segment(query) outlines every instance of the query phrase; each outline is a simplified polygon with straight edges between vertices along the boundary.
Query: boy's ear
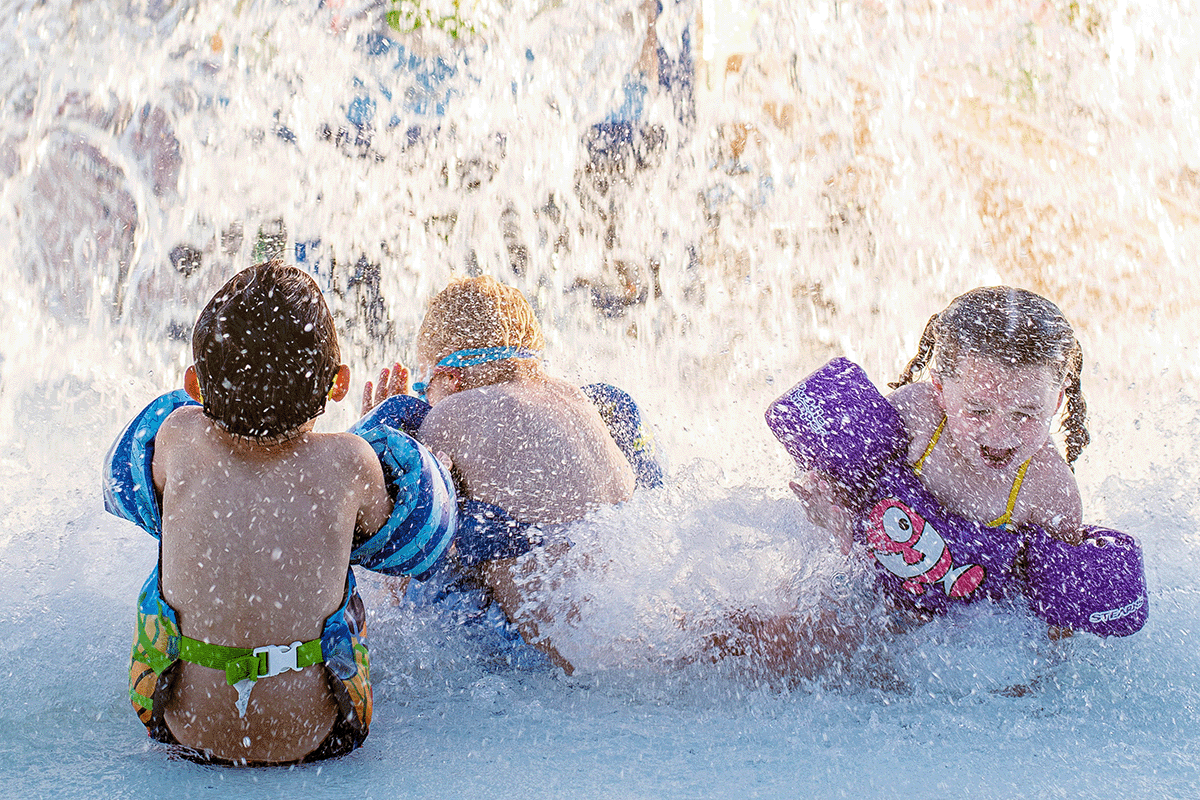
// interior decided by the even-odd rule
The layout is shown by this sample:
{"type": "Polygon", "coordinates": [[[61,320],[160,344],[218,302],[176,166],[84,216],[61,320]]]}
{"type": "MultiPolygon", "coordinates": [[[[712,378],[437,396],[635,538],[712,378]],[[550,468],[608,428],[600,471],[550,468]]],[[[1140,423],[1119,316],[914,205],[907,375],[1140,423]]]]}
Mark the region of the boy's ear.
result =
{"type": "Polygon", "coordinates": [[[350,384],[350,370],[348,366],[344,364],[339,366],[338,370],[328,396],[332,401],[337,402],[341,401],[348,392],[350,384]]]}
{"type": "Polygon", "coordinates": [[[184,379],[184,390],[188,395],[199,403],[203,404],[203,398],[201,392],[197,374],[194,365],[188,367],[185,372],[184,379]]]}

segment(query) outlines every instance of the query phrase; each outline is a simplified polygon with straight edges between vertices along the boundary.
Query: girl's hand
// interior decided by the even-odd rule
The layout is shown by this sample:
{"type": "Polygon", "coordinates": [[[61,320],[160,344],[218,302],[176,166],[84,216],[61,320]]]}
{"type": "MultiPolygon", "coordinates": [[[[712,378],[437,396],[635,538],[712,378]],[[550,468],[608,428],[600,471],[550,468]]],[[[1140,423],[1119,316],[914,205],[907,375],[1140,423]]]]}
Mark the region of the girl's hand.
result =
{"type": "Polygon", "coordinates": [[[1084,538],[1084,532],[1081,526],[1073,523],[1062,516],[1057,516],[1048,521],[1045,527],[1047,533],[1054,538],[1071,545],[1080,545],[1084,538]]]}
{"type": "Polygon", "coordinates": [[[1073,631],[1070,627],[1048,626],[1048,636],[1051,641],[1058,641],[1073,636],[1073,631]]]}
{"type": "Polygon", "coordinates": [[[361,414],[365,415],[389,397],[409,394],[409,374],[406,368],[397,361],[390,370],[386,368],[381,370],[377,389],[369,380],[365,384],[364,389],[361,414]]]}
{"type": "Polygon", "coordinates": [[[815,471],[808,471],[801,474],[799,480],[790,482],[789,486],[805,506],[806,514],[810,522],[829,531],[844,556],[849,554],[852,542],[852,533],[850,515],[840,499],[838,491],[822,473],[815,471]]]}
{"type": "Polygon", "coordinates": [[[1076,528],[1060,530],[1051,529],[1049,532],[1052,536],[1068,544],[1076,546],[1081,544],[1083,540],[1083,531],[1076,528]]]}

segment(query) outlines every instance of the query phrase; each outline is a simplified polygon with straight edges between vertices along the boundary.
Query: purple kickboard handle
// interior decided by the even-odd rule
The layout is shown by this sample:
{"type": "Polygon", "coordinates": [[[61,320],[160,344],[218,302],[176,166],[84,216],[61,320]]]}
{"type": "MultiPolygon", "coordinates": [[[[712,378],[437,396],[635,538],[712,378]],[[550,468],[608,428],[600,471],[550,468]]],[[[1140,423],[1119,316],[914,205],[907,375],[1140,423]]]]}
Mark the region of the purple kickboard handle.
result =
{"type": "Polygon", "coordinates": [[[1077,546],[1067,544],[1039,531],[1031,539],[1027,550],[1029,595],[1033,610],[1049,624],[1090,632],[1102,636],[1128,636],[1141,629],[1148,618],[1148,600],[1141,549],[1135,538],[1123,532],[1085,525],[1085,540],[1077,546]]]}
{"type": "Polygon", "coordinates": [[[876,467],[902,456],[908,443],[899,414],[878,391],[861,368],[846,358],[836,358],[814,372],[769,406],[765,414],[767,425],[802,469],[822,471],[855,492],[866,491],[876,467]]]}

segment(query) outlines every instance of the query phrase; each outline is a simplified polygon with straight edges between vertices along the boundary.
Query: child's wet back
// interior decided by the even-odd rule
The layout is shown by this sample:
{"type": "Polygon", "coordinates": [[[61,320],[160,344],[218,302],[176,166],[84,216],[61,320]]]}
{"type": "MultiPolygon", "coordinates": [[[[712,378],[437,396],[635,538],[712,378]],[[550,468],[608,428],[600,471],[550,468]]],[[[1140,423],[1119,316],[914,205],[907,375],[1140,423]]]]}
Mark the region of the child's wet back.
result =
{"type": "Polygon", "coordinates": [[[517,520],[542,525],[575,521],[594,508],[624,501],[631,495],[634,482],[632,470],[590,401],[579,388],[545,376],[539,380],[514,380],[452,395],[432,408],[421,428],[421,438],[430,449],[449,453],[461,478],[461,487],[468,495],[503,508],[517,520]]]}
{"type": "Polygon", "coordinates": [[[166,726],[177,743],[224,762],[278,763],[300,760],[320,749],[339,723],[339,712],[321,656],[323,627],[347,597],[347,571],[356,528],[370,534],[385,524],[392,509],[379,462],[369,444],[356,435],[313,433],[313,426],[327,399],[341,400],[348,386],[349,370],[341,363],[332,319],[314,282],[297,269],[270,262],[240,273],[212,299],[197,323],[193,339],[194,364],[185,375],[185,389],[204,405],[179,407],[160,425],[153,450],[153,481],[162,505],[161,597],[175,611],[182,639],[179,663],[160,702],[166,726]],[[292,670],[263,679],[248,678],[232,686],[227,668],[217,666],[224,648],[254,649],[270,645],[281,664],[297,655],[283,653],[292,642],[309,649],[292,670]]]}
{"type": "Polygon", "coordinates": [[[570,522],[579,519],[591,509],[627,500],[634,488],[634,472],[592,403],[580,389],[547,374],[541,364],[544,343],[540,326],[522,293],[487,276],[454,282],[433,299],[418,336],[418,369],[424,379],[419,385],[433,405],[420,428],[419,438],[432,450],[448,454],[460,479],[460,487],[470,496],[501,507],[519,521],[537,524],[570,522]]]}
{"type": "MultiPolygon", "coordinates": [[[[193,405],[173,412],[158,433],[153,472],[161,488],[164,513],[161,575],[163,597],[176,611],[182,632],[193,639],[241,648],[320,639],[325,620],[339,608],[346,590],[346,573],[356,521],[369,531],[379,528],[390,510],[378,461],[366,441],[350,434],[301,433],[278,443],[263,444],[227,433],[193,405]]],[[[333,728],[338,711],[320,663],[254,683],[244,718],[239,715],[237,690],[227,684],[225,672],[185,661],[180,664],[173,702],[164,711],[166,722],[181,744],[213,752],[228,760],[289,761],[300,759],[317,748],[333,728]]]]}

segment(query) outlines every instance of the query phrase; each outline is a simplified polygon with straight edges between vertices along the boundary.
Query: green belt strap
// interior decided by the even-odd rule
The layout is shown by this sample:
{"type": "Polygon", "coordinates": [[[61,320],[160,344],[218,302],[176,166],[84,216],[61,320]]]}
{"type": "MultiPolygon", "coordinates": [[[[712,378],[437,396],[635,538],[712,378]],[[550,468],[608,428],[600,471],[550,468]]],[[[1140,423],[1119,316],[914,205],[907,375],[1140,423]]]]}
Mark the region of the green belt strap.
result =
{"type": "Polygon", "coordinates": [[[179,657],[185,661],[214,669],[225,670],[227,683],[232,686],[243,680],[253,681],[292,669],[298,670],[324,661],[320,639],[303,643],[255,648],[238,648],[203,642],[186,636],[179,636],[179,657]],[[294,667],[291,661],[292,654],[295,658],[294,667]]]}

